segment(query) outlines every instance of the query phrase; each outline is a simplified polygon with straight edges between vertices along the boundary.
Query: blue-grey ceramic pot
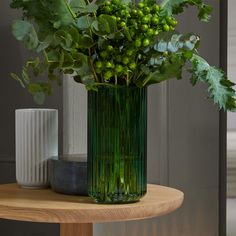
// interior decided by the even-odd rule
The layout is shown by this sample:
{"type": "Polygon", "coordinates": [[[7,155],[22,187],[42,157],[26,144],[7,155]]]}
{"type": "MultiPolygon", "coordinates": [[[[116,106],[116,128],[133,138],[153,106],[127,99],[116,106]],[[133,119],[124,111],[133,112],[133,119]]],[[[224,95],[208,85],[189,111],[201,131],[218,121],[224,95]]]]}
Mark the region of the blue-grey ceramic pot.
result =
{"type": "Polygon", "coordinates": [[[57,158],[57,157],[53,158],[49,161],[50,183],[52,190],[56,192],[65,194],[74,195],[82,195],[87,196],[87,162],[86,158],[82,158],[78,156],[73,155],[72,157],[65,156],[57,158]]]}

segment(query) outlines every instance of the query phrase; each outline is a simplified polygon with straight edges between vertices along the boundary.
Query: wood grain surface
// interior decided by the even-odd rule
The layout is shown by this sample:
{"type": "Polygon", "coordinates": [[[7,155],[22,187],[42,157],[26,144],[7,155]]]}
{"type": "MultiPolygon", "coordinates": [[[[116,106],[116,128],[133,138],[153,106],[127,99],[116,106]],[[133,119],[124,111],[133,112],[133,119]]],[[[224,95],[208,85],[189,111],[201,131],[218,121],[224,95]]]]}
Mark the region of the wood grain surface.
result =
{"type": "Polygon", "coordinates": [[[91,223],[73,224],[66,224],[62,223],[61,225],[60,223],[60,236],[92,236],[93,234],[93,225],[91,223]]]}
{"type": "Polygon", "coordinates": [[[142,219],[163,215],[171,212],[180,207],[183,201],[183,194],[181,191],[171,188],[155,185],[148,185],[148,193],[139,202],[127,204],[98,204],[93,202],[89,197],[71,196],[54,193],[50,189],[32,190],[23,189],[15,184],[8,184],[4,185],[0,185],[0,218],[24,221],[56,223],[88,223],[103,222],[122,221],[142,219]]]}

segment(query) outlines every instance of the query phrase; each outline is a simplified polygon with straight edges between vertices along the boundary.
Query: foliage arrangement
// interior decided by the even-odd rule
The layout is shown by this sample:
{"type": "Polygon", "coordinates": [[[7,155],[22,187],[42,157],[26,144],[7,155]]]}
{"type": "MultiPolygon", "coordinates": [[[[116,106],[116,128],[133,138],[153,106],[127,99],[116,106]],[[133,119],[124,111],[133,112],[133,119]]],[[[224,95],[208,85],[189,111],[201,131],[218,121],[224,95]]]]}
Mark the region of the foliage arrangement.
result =
{"type": "Polygon", "coordinates": [[[69,1],[63,0],[12,0],[11,7],[23,10],[23,18],[14,22],[12,28],[13,34],[17,40],[22,41],[27,48],[36,53],[35,57],[27,61],[23,67],[21,76],[11,73],[12,77],[20,82],[22,86],[28,89],[38,103],[42,103],[46,95],[51,95],[52,83],[61,84],[60,74],[71,74],[76,81],[85,85],[87,89],[97,90],[101,86],[135,86],[142,87],[174,78],[181,79],[183,70],[187,65],[191,76],[190,81],[194,85],[198,82],[206,82],[210,96],[219,107],[233,111],[236,107],[234,95],[233,84],[221,70],[211,66],[199,55],[197,50],[200,41],[199,37],[193,34],[180,34],[175,29],[178,24],[175,15],[180,14],[187,6],[195,6],[198,10],[198,18],[202,21],[209,21],[212,8],[201,0],[163,0],[157,4],[154,0],[143,0],[138,3],[127,0],[100,0],[96,1],[74,0],[69,1]],[[48,80],[35,78],[46,74],[48,80]]]}

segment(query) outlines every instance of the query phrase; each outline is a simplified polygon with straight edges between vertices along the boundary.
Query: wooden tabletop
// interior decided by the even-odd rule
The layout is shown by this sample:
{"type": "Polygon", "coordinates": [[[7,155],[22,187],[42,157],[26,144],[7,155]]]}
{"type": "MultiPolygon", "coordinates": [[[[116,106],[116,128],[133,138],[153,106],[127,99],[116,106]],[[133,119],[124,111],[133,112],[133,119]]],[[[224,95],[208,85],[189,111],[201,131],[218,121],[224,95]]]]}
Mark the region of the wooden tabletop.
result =
{"type": "Polygon", "coordinates": [[[183,201],[183,193],[175,189],[156,185],[148,185],[148,193],[139,202],[127,204],[96,204],[88,197],[62,195],[53,192],[49,189],[37,190],[29,190],[20,188],[17,184],[7,184],[5,185],[0,185],[0,218],[6,219],[37,222],[58,223],[91,223],[100,222],[123,221],[141,219],[163,215],[171,212],[180,207],[183,201]]]}

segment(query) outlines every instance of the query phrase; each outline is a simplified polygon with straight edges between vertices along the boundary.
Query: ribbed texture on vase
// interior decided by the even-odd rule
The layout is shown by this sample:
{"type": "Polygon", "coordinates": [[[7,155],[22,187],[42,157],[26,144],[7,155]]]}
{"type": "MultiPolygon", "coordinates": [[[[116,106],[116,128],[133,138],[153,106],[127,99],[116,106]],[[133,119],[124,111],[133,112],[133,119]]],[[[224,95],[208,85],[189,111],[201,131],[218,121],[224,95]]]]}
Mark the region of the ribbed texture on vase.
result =
{"type": "Polygon", "coordinates": [[[133,202],[139,200],[146,192],[146,148],[147,136],[146,132],[147,128],[147,95],[146,88],[119,87],[115,88],[103,87],[97,91],[88,91],[88,175],[89,195],[94,198],[96,202],[107,203],[118,203],[133,202]]]}
{"type": "Polygon", "coordinates": [[[58,155],[58,114],[57,110],[51,109],[22,109],[20,110],[16,110],[16,178],[18,183],[24,187],[33,188],[38,188],[45,187],[49,185],[48,167],[48,160],[50,157],[58,155]]]}

